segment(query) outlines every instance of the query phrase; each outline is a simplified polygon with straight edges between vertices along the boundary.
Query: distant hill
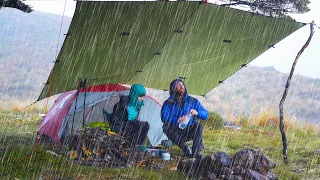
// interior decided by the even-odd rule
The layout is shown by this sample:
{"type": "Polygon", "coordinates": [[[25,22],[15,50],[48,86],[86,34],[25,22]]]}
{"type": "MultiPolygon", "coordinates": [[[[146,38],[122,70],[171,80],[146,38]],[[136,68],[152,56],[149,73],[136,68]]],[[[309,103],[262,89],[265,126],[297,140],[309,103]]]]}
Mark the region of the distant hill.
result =
{"type": "Polygon", "coordinates": [[[39,94],[39,92],[47,78],[53,65],[56,53],[60,48],[64,39],[64,35],[63,34],[67,32],[71,21],[71,17],[64,17],[62,27],[61,29],[62,16],[51,14],[38,12],[24,13],[18,10],[9,8],[2,8],[0,12],[0,77],[1,82],[0,85],[1,100],[8,100],[13,98],[26,99],[36,99],[39,94]],[[58,43],[60,28],[61,28],[60,42],[58,47],[58,43]]]}
{"type": "MultiPolygon", "coordinates": [[[[32,102],[36,100],[52,68],[56,53],[60,48],[64,38],[64,35],[67,31],[72,18],[64,17],[60,38],[60,43],[58,46],[58,41],[62,17],[57,15],[35,12],[27,14],[14,9],[3,8],[0,12],[0,81],[0,99],[3,104],[12,101],[28,101],[32,102]]],[[[277,113],[280,100],[282,96],[288,75],[277,71],[271,67],[260,68],[252,66],[248,66],[237,72],[230,78],[213,90],[204,98],[198,97],[209,110],[216,111],[226,118],[233,116],[249,116],[257,114],[266,109],[273,111],[277,113]]],[[[316,122],[320,122],[320,79],[313,79],[294,74],[285,106],[285,113],[295,117],[299,120],[316,122]]],[[[159,101],[163,102],[168,96],[168,92],[156,91],[149,90],[148,93],[156,97],[159,101]]]]}
{"type": "MultiPolygon", "coordinates": [[[[236,116],[237,115],[244,115],[248,116],[259,113],[265,110],[270,110],[278,114],[279,104],[284,92],[286,82],[289,74],[285,74],[275,70],[273,67],[266,67],[262,68],[251,66],[242,69],[208,94],[208,106],[213,109],[226,115],[236,116]]],[[[294,74],[291,82],[289,91],[285,103],[285,113],[294,117],[299,120],[314,122],[320,123],[320,79],[314,79],[294,74]]]]}

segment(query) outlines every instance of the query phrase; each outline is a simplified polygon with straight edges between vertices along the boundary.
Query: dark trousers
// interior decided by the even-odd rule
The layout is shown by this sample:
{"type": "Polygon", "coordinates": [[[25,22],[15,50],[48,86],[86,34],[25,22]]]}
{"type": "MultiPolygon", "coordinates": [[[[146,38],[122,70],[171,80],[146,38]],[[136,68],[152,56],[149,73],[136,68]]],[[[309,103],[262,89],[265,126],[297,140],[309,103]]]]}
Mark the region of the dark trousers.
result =
{"type": "Polygon", "coordinates": [[[144,121],[127,121],[122,123],[121,122],[121,126],[118,132],[118,134],[124,137],[128,138],[132,146],[135,145],[142,145],[147,136],[148,131],[150,126],[148,122],[144,121]]]}
{"type": "Polygon", "coordinates": [[[163,131],[172,142],[180,147],[187,156],[188,152],[188,147],[186,143],[188,141],[193,140],[192,150],[192,154],[193,156],[200,155],[201,150],[203,149],[202,134],[203,128],[202,130],[202,126],[199,122],[191,126],[186,127],[185,129],[181,129],[176,125],[168,123],[169,124],[165,123],[163,126],[163,131]]]}

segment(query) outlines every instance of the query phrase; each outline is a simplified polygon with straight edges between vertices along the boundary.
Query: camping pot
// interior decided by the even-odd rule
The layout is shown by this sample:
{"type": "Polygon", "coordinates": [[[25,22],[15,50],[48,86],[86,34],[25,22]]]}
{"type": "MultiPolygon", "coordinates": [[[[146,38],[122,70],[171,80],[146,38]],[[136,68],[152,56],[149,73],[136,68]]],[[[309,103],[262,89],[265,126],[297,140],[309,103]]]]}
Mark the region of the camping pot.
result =
{"type": "Polygon", "coordinates": [[[172,146],[172,141],[170,140],[162,140],[161,145],[165,147],[166,148],[168,148],[172,146]]]}
{"type": "Polygon", "coordinates": [[[167,153],[162,153],[161,158],[163,160],[170,160],[170,154],[166,152],[167,153]]]}

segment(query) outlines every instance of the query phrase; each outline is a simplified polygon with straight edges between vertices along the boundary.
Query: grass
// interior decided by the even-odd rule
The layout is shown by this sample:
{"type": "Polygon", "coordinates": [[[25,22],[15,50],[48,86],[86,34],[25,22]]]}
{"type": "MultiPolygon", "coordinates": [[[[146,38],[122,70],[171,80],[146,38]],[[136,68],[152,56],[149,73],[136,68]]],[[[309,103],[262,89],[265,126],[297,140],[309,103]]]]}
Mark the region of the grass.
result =
{"type": "MultiPolygon", "coordinates": [[[[67,179],[185,179],[185,177],[181,172],[165,170],[154,170],[152,171],[134,167],[125,169],[104,168],[84,166],[70,163],[65,157],[63,151],[60,151],[61,157],[58,157],[46,151],[49,149],[58,153],[58,148],[45,144],[41,144],[34,149],[36,131],[41,122],[40,118],[36,115],[29,114],[27,117],[20,113],[16,112],[2,112],[0,115],[0,179],[67,179]]],[[[220,151],[224,151],[232,156],[239,150],[245,148],[260,149],[278,165],[273,171],[280,179],[320,179],[320,154],[314,151],[320,149],[320,135],[317,128],[311,125],[303,127],[293,123],[287,127],[287,136],[289,148],[289,165],[283,164],[281,135],[276,124],[266,122],[269,117],[261,116],[252,120],[246,126],[240,130],[223,129],[219,130],[213,130],[205,129],[203,137],[205,148],[202,153],[205,155],[220,151]]],[[[174,146],[171,150],[171,154],[182,154],[181,150],[174,146]]]]}

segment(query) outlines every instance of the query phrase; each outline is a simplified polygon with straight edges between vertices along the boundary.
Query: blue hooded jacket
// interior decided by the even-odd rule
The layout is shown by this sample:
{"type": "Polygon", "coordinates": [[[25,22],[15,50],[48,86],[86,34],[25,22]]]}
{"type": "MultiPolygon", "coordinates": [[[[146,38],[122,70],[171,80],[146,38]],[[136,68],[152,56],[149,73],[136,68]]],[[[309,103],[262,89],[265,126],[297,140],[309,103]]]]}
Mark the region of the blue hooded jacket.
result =
{"type": "Polygon", "coordinates": [[[180,79],[176,79],[170,83],[170,96],[164,103],[161,110],[161,119],[163,123],[168,123],[178,125],[178,119],[182,116],[187,114],[192,110],[190,109],[194,109],[198,112],[198,116],[192,116],[192,118],[189,122],[187,126],[190,126],[196,123],[196,118],[202,119],[203,120],[207,120],[209,115],[208,112],[201,104],[197,99],[192,97],[188,95],[186,87],[185,90],[185,94],[184,96],[185,100],[182,106],[179,102],[174,101],[173,96],[173,87],[176,81],[180,81],[184,84],[182,80],[180,79]]]}

